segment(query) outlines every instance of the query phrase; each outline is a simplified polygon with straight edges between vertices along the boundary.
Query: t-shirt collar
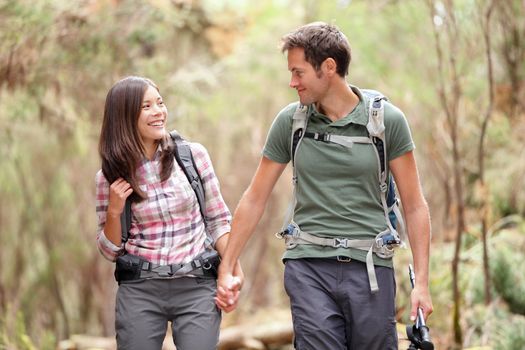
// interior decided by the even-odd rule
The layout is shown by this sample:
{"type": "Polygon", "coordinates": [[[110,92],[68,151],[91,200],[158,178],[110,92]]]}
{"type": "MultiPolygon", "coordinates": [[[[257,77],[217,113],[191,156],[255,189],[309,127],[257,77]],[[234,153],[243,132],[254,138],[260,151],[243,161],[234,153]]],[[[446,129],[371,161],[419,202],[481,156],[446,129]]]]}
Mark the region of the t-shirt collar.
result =
{"type": "MultiPolygon", "coordinates": [[[[352,91],[358,95],[360,101],[352,111],[347,115],[339,120],[329,123],[333,126],[345,126],[351,123],[357,124],[361,125],[366,126],[368,122],[368,118],[366,112],[366,103],[364,98],[358,87],[348,84],[352,91]]],[[[319,112],[313,103],[309,109],[310,118],[314,117],[315,118],[325,119],[329,120],[325,115],[319,112]]]]}

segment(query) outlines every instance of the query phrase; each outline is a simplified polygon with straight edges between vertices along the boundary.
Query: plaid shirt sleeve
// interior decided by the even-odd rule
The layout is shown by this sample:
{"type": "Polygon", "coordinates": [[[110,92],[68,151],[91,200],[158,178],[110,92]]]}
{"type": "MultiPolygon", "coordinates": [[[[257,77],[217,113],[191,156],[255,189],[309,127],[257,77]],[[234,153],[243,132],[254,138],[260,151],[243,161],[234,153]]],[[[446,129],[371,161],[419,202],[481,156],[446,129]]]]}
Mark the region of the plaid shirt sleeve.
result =
{"type": "Polygon", "coordinates": [[[230,232],[231,214],[221,194],[219,181],[214,171],[210,157],[205,147],[197,143],[191,143],[191,148],[196,166],[200,174],[205,192],[205,199],[206,209],[205,213],[207,224],[207,231],[215,243],[222,235],[230,232]]]}
{"type": "Polygon", "coordinates": [[[98,221],[97,232],[97,246],[102,255],[107,259],[113,262],[115,261],[117,257],[124,249],[123,245],[119,247],[112,243],[106,236],[103,229],[105,224],[109,200],[109,187],[110,185],[104,176],[101,170],[96,175],[95,179],[96,183],[96,212],[98,221]]]}

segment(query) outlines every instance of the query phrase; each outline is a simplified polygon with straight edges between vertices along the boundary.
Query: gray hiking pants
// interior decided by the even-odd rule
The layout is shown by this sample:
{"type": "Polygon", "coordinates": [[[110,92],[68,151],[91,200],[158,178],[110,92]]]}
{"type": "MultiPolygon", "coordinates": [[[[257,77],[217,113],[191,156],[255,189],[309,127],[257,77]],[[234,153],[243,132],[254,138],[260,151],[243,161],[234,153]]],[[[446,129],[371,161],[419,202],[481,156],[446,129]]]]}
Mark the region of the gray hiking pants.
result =
{"type": "Polygon", "coordinates": [[[375,295],[371,292],[365,263],[355,261],[340,262],[335,259],[313,259],[290,259],[286,261],[284,276],[285,289],[290,298],[295,337],[294,343],[297,350],[398,350],[395,314],[395,278],[393,269],[375,266],[379,289],[375,295]]]}
{"type": "Polygon", "coordinates": [[[118,289],[116,300],[116,333],[118,350],[160,350],[167,331],[168,320],[172,322],[173,340],[178,350],[213,350],[217,348],[221,315],[215,304],[214,299],[216,292],[216,280],[212,279],[186,277],[170,279],[152,279],[136,282],[121,284],[118,289]]]}

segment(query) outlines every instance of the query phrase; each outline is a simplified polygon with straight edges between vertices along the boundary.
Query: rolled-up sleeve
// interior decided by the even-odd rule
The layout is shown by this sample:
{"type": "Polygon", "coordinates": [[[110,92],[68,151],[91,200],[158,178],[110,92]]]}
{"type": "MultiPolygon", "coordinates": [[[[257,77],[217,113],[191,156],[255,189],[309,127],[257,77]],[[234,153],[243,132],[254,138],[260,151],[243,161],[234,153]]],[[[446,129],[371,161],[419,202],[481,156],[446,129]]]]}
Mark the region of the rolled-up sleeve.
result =
{"type": "Polygon", "coordinates": [[[117,256],[121,254],[124,248],[123,245],[119,247],[112,243],[106,236],[104,232],[104,225],[105,225],[109,199],[109,184],[101,170],[95,175],[96,187],[96,212],[98,221],[96,241],[97,242],[97,246],[101,254],[107,259],[113,262],[116,260],[117,256]]]}
{"type": "Polygon", "coordinates": [[[206,228],[214,243],[223,235],[231,231],[231,214],[224,200],[220,191],[220,185],[217,177],[214,171],[211,160],[207,151],[202,145],[195,143],[191,143],[191,148],[197,169],[201,177],[205,193],[205,210],[206,228]]]}

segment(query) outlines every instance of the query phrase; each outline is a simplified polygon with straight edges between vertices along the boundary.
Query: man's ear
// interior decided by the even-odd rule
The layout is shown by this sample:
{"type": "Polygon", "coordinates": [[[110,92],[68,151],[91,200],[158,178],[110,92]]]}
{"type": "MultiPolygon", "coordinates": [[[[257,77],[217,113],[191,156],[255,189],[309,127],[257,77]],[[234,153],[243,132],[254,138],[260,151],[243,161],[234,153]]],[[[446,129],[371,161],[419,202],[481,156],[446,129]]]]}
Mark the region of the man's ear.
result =
{"type": "Polygon", "coordinates": [[[321,67],[325,72],[327,74],[331,75],[336,74],[337,68],[337,64],[335,60],[333,58],[329,57],[330,58],[325,59],[322,64],[321,67]]]}

